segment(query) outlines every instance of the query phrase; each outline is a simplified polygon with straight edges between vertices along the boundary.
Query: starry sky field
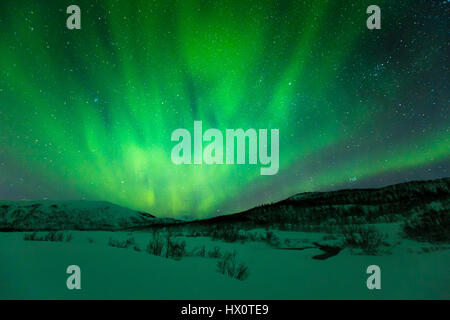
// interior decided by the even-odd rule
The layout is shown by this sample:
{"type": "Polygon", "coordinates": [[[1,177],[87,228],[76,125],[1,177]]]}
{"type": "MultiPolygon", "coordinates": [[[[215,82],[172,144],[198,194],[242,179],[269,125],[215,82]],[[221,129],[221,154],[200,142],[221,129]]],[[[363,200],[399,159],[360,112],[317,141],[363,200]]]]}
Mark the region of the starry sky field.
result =
{"type": "Polygon", "coordinates": [[[234,212],[285,198],[299,192],[332,190],[342,188],[373,187],[413,180],[448,177],[450,160],[449,90],[450,4],[448,0],[378,1],[171,0],[149,1],[101,0],[54,1],[2,0],[0,4],[0,199],[72,199],[103,200],[158,216],[181,217],[205,217],[234,212]],[[192,129],[194,120],[203,120],[203,128],[280,129],[280,170],[276,176],[260,176],[260,165],[174,165],[169,155],[175,143],[170,140],[172,131],[178,128],[192,129]],[[382,30],[368,30],[366,9],[371,3],[382,7],[382,30]],[[68,30],[66,9],[71,3],[81,7],[81,30],[68,30]]]}

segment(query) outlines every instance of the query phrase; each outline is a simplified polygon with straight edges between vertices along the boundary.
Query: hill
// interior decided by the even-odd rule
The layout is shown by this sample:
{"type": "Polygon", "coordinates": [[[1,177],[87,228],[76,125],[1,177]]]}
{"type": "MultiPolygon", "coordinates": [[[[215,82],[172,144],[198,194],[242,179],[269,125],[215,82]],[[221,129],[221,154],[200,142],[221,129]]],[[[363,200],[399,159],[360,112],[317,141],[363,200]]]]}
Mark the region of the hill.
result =
{"type": "Polygon", "coordinates": [[[57,230],[98,230],[141,229],[168,226],[219,226],[223,224],[237,224],[243,228],[266,227],[273,227],[283,230],[301,230],[308,231],[321,230],[349,224],[384,223],[400,221],[415,215],[440,213],[447,216],[450,211],[450,177],[429,181],[416,181],[398,184],[380,188],[368,189],[353,189],[325,192],[317,192],[301,193],[276,203],[268,204],[238,213],[200,220],[186,221],[165,218],[159,219],[149,214],[128,209],[106,202],[76,201],[0,201],[0,231],[57,230]]]}
{"type": "Polygon", "coordinates": [[[148,213],[138,212],[106,202],[84,201],[0,201],[0,231],[59,230],[115,230],[135,227],[169,223],[174,223],[173,219],[158,219],[148,213]]]}
{"type": "Polygon", "coordinates": [[[325,192],[301,193],[279,202],[260,206],[246,211],[234,214],[214,217],[209,219],[193,221],[193,224],[238,224],[248,227],[260,227],[273,226],[282,229],[303,229],[316,226],[326,226],[369,223],[379,223],[399,221],[412,215],[430,211],[449,213],[450,209],[450,178],[445,178],[429,181],[416,181],[398,184],[380,188],[368,189],[353,189],[325,192]]]}

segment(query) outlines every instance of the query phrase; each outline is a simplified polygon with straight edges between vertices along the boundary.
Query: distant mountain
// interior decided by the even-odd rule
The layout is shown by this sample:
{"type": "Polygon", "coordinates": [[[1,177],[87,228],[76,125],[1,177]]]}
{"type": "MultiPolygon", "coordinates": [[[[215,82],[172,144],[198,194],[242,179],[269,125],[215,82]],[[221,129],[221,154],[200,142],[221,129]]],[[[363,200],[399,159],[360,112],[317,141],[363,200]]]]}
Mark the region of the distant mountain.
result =
{"type": "Polygon", "coordinates": [[[281,229],[302,226],[332,226],[356,223],[374,223],[399,221],[414,214],[426,212],[439,212],[450,213],[450,177],[431,181],[415,181],[374,189],[354,189],[325,192],[300,193],[280,202],[260,206],[243,212],[201,220],[185,221],[166,218],[156,218],[149,214],[135,211],[105,202],[77,201],[0,201],[0,231],[57,230],[111,230],[128,229],[132,230],[166,226],[203,225],[203,226],[229,224],[238,224],[243,227],[256,227],[275,226],[281,229]]]}
{"type": "Polygon", "coordinates": [[[106,202],[82,201],[0,201],[0,230],[7,231],[50,230],[114,230],[139,227],[159,224],[174,223],[174,219],[158,219],[148,213],[138,212],[106,202]]]}
{"type": "Polygon", "coordinates": [[[418,181],[403,183],[375,189],[353,189],[325,192],[318,192],[300,193],[280,202],[264,205],[239,213],[215,217],[210,219],[193,221],[194,224],[212,224],[237,223],[251,227],[262,227],[270,225],[281,227],[288,227],[294,225],[335,225],[353,223],[370,223],[398,221],[415,213],[419,213],[425,210],[450,211],[450,178],[445,178],[429,181],[418,181]]]}

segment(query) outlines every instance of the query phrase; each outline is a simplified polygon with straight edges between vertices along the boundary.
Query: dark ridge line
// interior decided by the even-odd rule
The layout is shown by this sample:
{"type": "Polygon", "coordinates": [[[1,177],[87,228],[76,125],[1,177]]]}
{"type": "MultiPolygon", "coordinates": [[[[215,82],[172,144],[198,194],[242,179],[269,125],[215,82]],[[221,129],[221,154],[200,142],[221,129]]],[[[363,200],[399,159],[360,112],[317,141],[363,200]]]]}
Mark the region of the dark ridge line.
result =
{"type": "MultiPolygon", "coordinates": [[[[201,224],[208,224],[220,222],[226,223],[232,222],[234,217],[242,220],[240,222],[252,222],[251,217],[247,216],[250,212],[266,207],[289,204],[298,206],[311,207],[323,206],[326,203],[321,203],[301,204],[301,202],[315,201],[317,199],[307,199],[309,198],[294,200],[293,198],[298,196],[305,195],[309,196],[314,195],[319,197],[324,194],[331,195],[338,195],[344,193],[371,192],[377,192],[386,189],[393,189],[394,192],[396,188],[411,185],[439,184],[441,182],[450,183],[450,177],[431,180],[414,180],[376,188],[366,188],[344,189],[329,191],[307,192],[299,193],[279,201],[275,202],[262,204],[246,210],[234,213],[221,215],[203,219],[199,219],[187,221],[164,217],[160,218],[149,213],[136,211],[140,215],[147,215],[156,219],[172,219],[172,221],[167,223],[156,223],[145,225],[121,228],[101,229],[103,231],[135,231],[155,228],[201,224]]],[[[15,229],[12,231],[55,231],[55,229],[43,229],[39,230],[35,229],[15,229]]],[[[365,204],[368,205],[379,205],[397,203],[404,201],[403,199],[389,201],[376,204],[365,204]]],[[[69,231],[91,231],[100,229],[63,229],[69,231]]],[[[439,198],[436,196],[424,195],[420,200],[439,198]]],[[[1,228],[0,232],[8,232],[11,228],[1,228]]],[[[116,206],[118,206],[108,201],[95,201],[102,202],[116,206]]],[[[12,200],[2,200],[9,202],[21,202],[12,200]]],[[[349,203],[356,205],[365,205],[362,203],[349,203]]],[[[43,200],[43,202],[52,202],[52,200],[43,200]]],[[[345,204],[334,204],[334,206],[339,206],[345,204]]],[[[32,200],[32,202],[39,202],[39,200],[32,200]]],[[[73,200],[66,200],[70,202],[73,200]]]]}
{"type": "Polygon", "coordinates": [[[450,177],[447,177],[443,178],[439,178],[432,180],[413,180],[394,184],[381,186],[381,187],[368,188],[336,189],[338,190],[323,191],[303,192],[295,194],[283,200],[277,201],[279,202],[284,201],[297,196],[302,195],[322,194],[331,193],[347,192],[358,191],[377,191],[388,188],[411,184],[418,184],[435,183],[439,181],[443,181],[450,180],[450,177]]]}
{"type": "MultiPolygon", "coordinates": [[[[262,204],[252,208],[242,211],[234,213],[216,216],[214,217],[203,219],[181,222],[183,224],[203,223],[207,223],[212,222],[218,220],[226,220],[232,218],[226,218],[229,217],[244,216],[249,213],[255,210],[269,206],[280,205],[287,203],[292,204],[300,205],[299,202],[311,200],[309,199],[301,199],[297,200],[291,199],[299,195],[312,195],[335,194],[347,192],[373,192],[380,191],[384,189],[392,188],[400,186],[404,186],[412,184],[417,184],[421,185],[431,183],[437,183],[441,181],[450,181],[450,177],[449,177],[432,180],[417,180],[395,184],[377,188],[366,188],[344,189],[333,191],[309,192],[299,193],[279,201],[271,203],[262,204]]],[[[404,201],[400,199],[400,200],[388,202],[384,202],[383,204],[394,203],[404,201]]],[[[320,206],[324,204],[317,204],[315,205],[310,205],[310,207],[320,206]]],[[[425,198],[435,198],[430,196],[421,198],[425,198]]],[[[356,204],[361,206],[361,203],[356,204]]]]}

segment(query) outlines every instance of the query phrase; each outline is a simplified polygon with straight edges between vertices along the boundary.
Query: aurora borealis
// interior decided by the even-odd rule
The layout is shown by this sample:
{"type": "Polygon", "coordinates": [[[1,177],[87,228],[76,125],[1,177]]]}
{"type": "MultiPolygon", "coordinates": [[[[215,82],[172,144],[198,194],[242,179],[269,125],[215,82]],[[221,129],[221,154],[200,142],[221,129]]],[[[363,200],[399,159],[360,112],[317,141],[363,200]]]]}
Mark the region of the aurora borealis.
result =
{"type": "Polygon", "coordinates": [[[345,187],[371,187],[417,179],[447,177],[450,160],[449,91],[449,1],[376,1],[382,11],[382,30],[368,30],[366,9],[373,1],[276,1],[272,0],[236,1],[181,0],[147,1],[6,1],[0,1],[0,199],[77,199],[102,200],[161,216],[179,217],[183,216],[202,217],[233,212],[287,197],[298,192],[327,190],[345,187]],[[194,120],[202,120],[204,128],[253,128],[280,129],[280,169],[276,176],[261,176],[256,165],[174,165],[170,159],[172,130],[192,127],[194,120]],[[71,3],[81,7],[81,30],[68,30],[66,9],[71,3]]]}

